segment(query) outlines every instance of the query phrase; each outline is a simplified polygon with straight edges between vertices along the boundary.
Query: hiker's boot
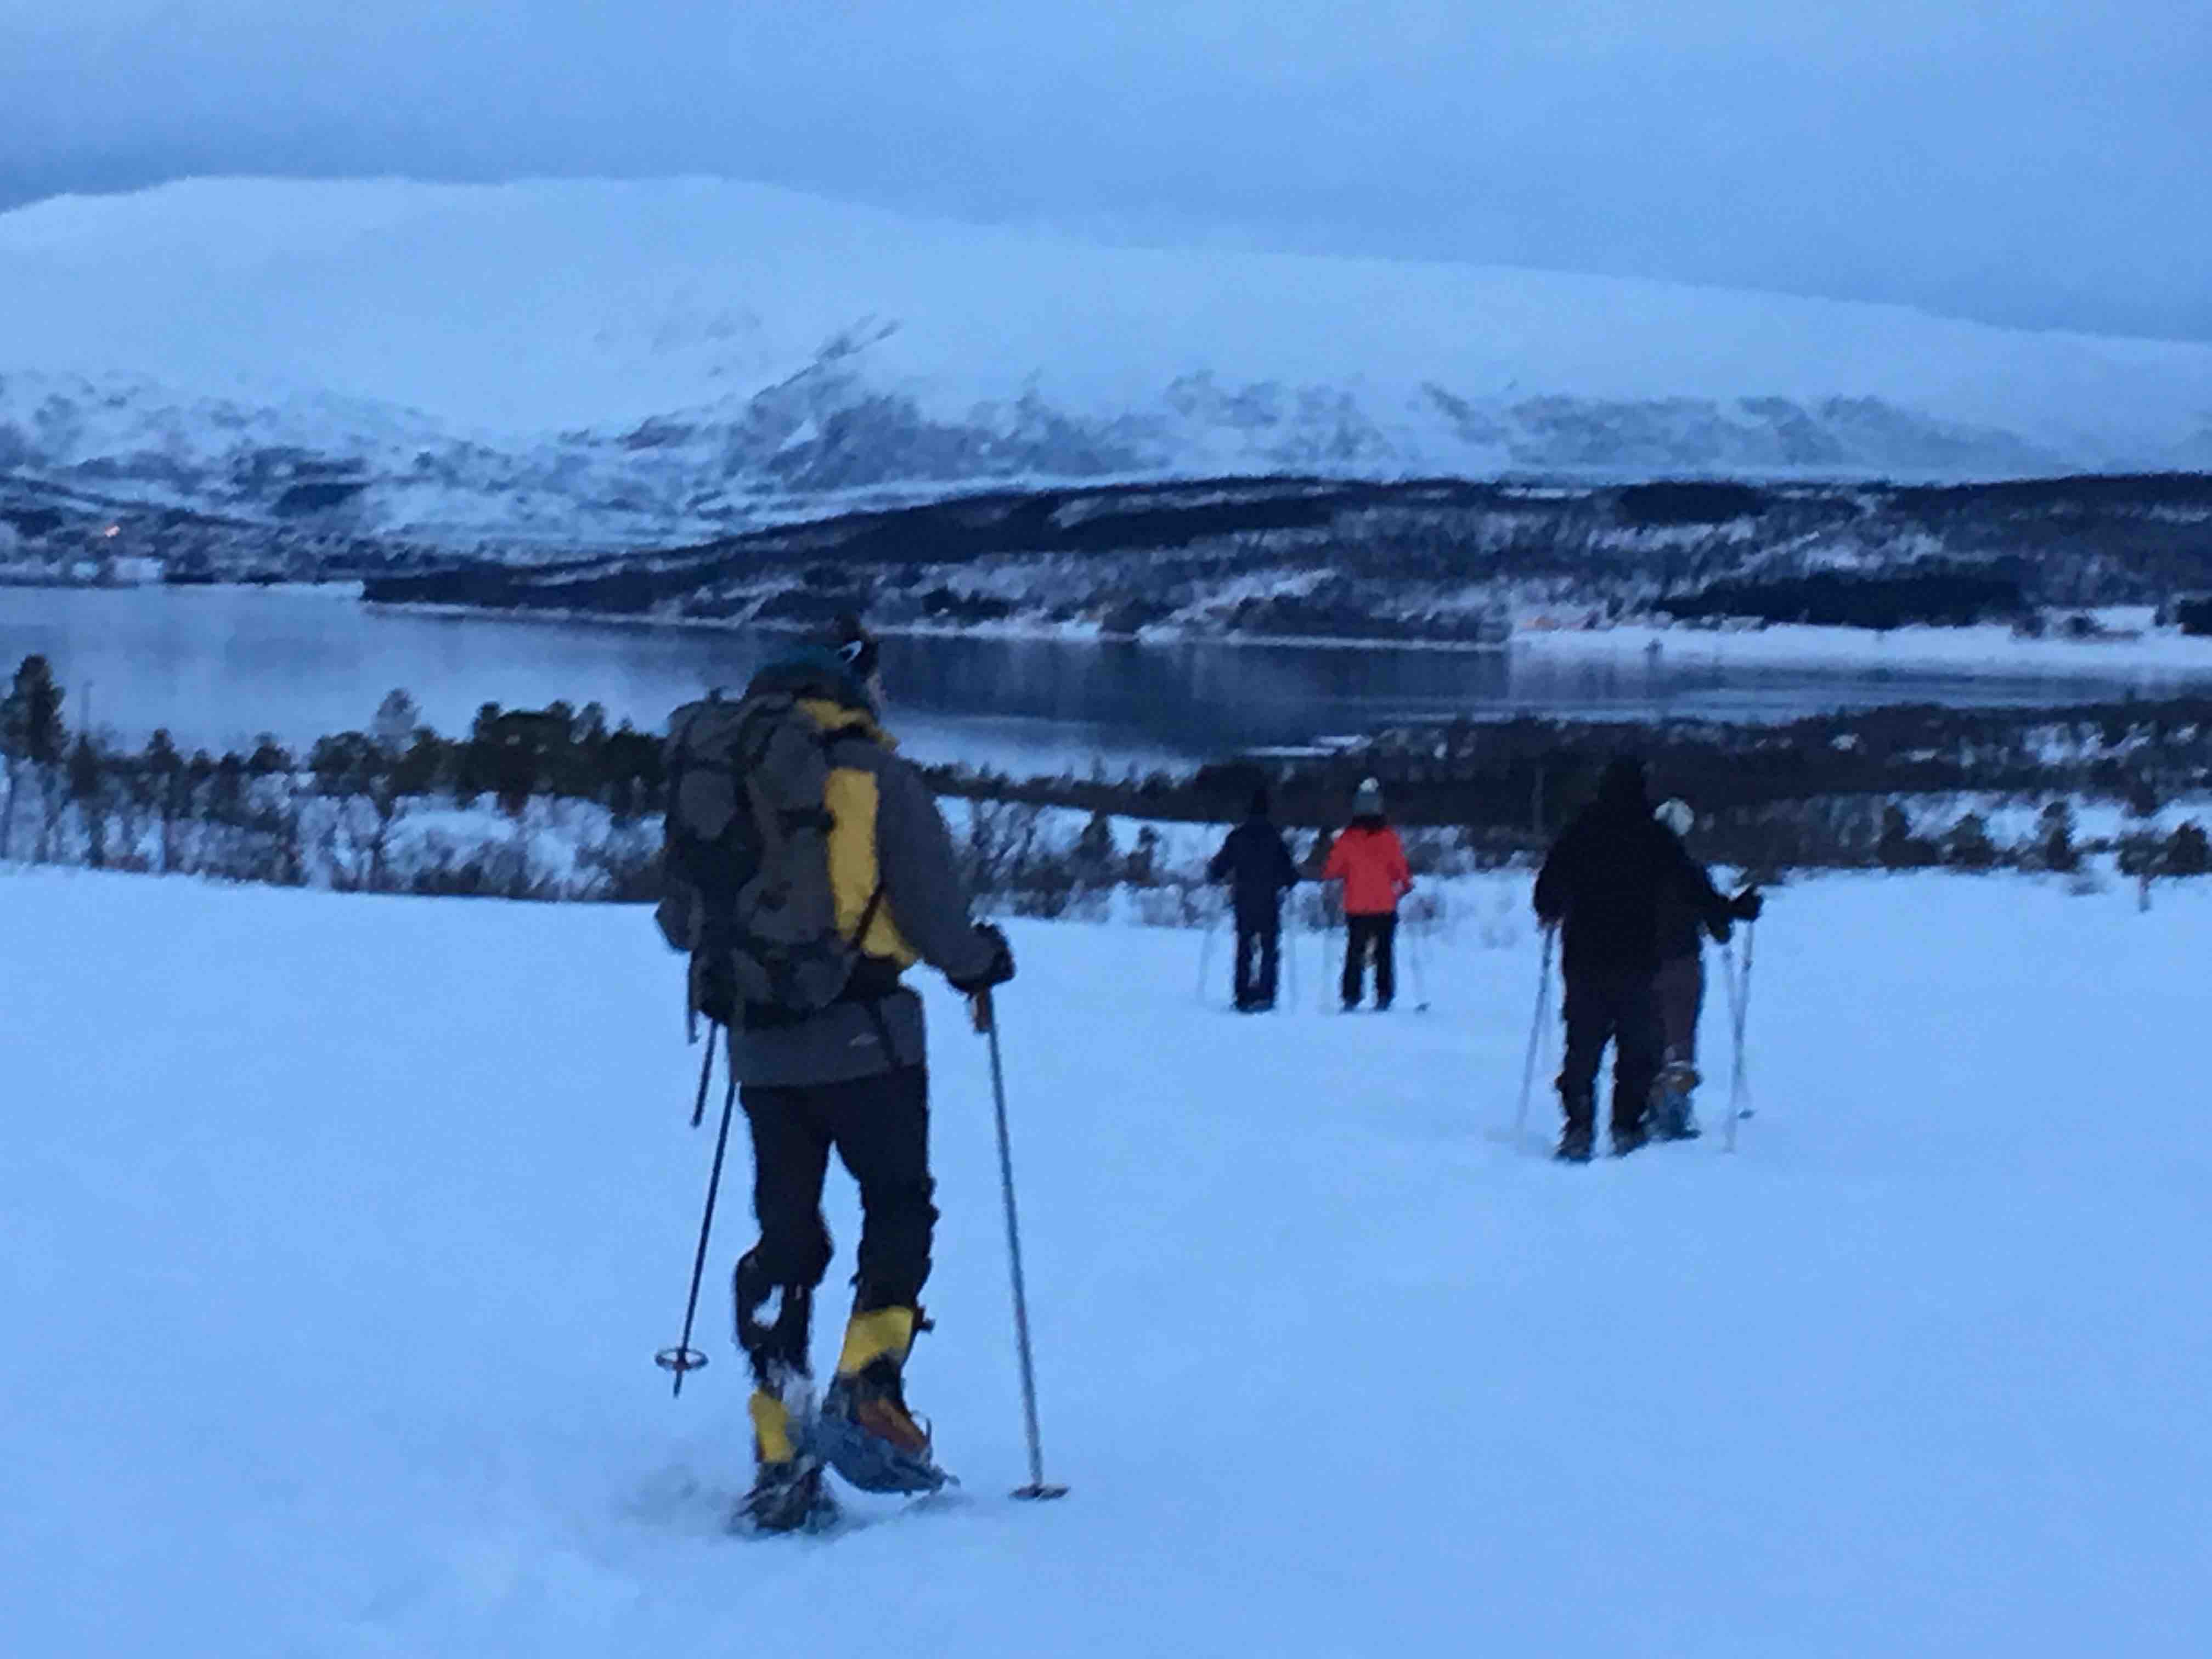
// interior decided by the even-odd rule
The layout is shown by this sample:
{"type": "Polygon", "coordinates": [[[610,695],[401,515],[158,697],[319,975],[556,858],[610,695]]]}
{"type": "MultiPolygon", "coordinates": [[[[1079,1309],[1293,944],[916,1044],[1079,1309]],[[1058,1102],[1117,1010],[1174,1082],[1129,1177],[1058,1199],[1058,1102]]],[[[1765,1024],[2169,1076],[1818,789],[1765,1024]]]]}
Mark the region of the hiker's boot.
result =
{"type": "Polygon", "coordinates": [[[823,1456],[842,1478],[863,1491],[910,1493],[938,1491],[949,1479],[933,1460],[930,1430],[908,1410],[902,1393],[902,1368],[916,1330],[924,1327],[916,1308],[890,1307],[855,1312],[849,1322],[836,1375],[823,1401],[814,1437],[823,1456]]]}
{"type": "Polygon", "coordinates": [[[810,1444],[813,1413],[811,1384],[803,1375],[785,1376],[777,1389],[757,1388],[748,1404],[754,1433],[755,1480],[732,1520],[737,1528],[762,1534],[823,1530],[838,1519],[838,1505],[823,1486],[822,1460],[810,1444]]]}
{"type": "Polygon", "coordinates": [[[1692,1094],[1701,1079],[1696,1069],[1686,1060],[1670,1060],[1662,1069],[1654,1088],[1650,1119],[1654,1135],[1663,1141],[1696,1139],[1702,1133],[1693,1114],[1692,1094]]]}
{"type": "Polygon", "coordinates": [[[1588,1095],[1571,1095],[1563,1090],[1561,1095],[1565,1122],[1555,1155],[1559,1161],[1570,1163],[1587,1163],[1592,1158],[1595,1120],[1594,1100],[1588,1095]]]}

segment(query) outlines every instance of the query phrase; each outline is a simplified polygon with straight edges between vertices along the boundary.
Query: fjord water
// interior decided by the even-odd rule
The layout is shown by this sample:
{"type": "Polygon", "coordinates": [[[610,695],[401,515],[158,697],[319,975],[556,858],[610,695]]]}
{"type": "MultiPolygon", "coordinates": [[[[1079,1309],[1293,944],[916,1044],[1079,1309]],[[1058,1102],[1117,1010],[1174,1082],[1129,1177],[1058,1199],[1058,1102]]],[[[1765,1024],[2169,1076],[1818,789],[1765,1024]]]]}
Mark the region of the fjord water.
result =
{"type": "MultiPolygon", "coordinates": [[[[1754,669],[1700,661],[1693,636],[1657,658],[1510,650],[963,636],[890,638],[884,652],[896,727],[923,761],[967,760],[1015,771],[1184,766],[1245,746],[1292,744],[1406,720],[1528,714],[1638,720],[1692,717],[1765,721],[1875,703],[2034,704],[2121,695],[2130,682],[2119,672],[2100,678],[1808,665],[1754,669]]],[[[399,612],[361,605],[346,590],[150,587],[132,589],[0,588],[0,665],[42,652],[64,684],[72,726],[84,718],[134,744],[161,726],[183,747],[232,745],[264,731],[291,744],[367,724],[386,693],[404,687],[441,732],[465,730],[480,705],[603,704],[610,720],[657,729],[672,706],[717,686],[734,690],[790,635],[716,628],[399,612]]]]}

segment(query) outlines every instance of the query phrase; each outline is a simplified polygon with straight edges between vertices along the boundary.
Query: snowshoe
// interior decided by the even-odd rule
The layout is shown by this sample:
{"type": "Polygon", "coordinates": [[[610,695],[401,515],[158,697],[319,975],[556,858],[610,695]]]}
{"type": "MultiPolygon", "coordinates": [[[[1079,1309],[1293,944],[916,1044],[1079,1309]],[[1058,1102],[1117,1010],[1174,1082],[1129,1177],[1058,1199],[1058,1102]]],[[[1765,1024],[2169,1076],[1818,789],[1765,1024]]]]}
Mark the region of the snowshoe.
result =
{"type": "Polygon", "coordinates": [[[902,1396],[902,1371],[915,1330],[924,1328],[917,1309],[893,1307],[855,1313],[849,1322],[838,1367],[811,1430],[810,1445],[845,1481],[865,1492],[902,1493],[933,1492],[941,1489],[951,1478],[933,1461],[930,1431],[910,1413],[902,1396]]]}
{"type": "Polygon", "coordinates": [[[760,1462],[751,1490],[739,1503],[732,1521],[732,1530],[759,1534],[822,1532],[836,1523],[842,1513],[834,1497],[824,1489],[823,1467],[819,1458],[810,1454],[778,1462],[760,1462]]]}
{"type": "Polygon", "coordinates": [[[1653,1134],[1662,1140],[1696,1139],[1701,1133],[1692,1103],[1692,1095],[1701,1079],[1694,1068],[1683,1061],[1672,1061],[1664,1067],[1655,1085],[1650,1120],[1653,1134]]]}
{"type": "Polygon", "coordinates": [[[1569,1123],[1563,1131],[1554,1155],[1558,1161],[1579,1164],[1590,1162],[1593,1155],[1593,1131],[1588,1124],[1569,1123]]]}
{"type": "Polygon", "coordinates": [[[887,1386],[860,1377],[840,1377],[831,1383],[811,1440],[814,1449],[843,1480],[862,1492],[909,1494],[938,1492],[951,1480],[950,1475],[933,1462],[929,1431],[906,1409],[895,1382],[887,1386]]]}

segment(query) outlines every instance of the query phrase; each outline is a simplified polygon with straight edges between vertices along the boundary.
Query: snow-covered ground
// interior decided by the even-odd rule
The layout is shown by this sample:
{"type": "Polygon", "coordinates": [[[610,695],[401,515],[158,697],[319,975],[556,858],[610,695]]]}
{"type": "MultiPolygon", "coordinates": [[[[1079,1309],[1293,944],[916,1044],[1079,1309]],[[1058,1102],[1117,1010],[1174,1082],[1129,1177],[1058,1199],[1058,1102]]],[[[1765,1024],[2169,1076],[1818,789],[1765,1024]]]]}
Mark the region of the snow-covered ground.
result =
{"type": "MultiPolygon", "coordinates": [[[[9,1115],[0,1158],[0,1626],[9,1656],[972,1655],[2200,1655],[2212,1648],[2212,1441],[2203,1278],[2212,1173],[2197,1097],[2208,893],[2076,896],[2027,878],[1834,878],[1778,891],[1759,933],[1751,1023],[1759,1109],[1734,1157],[1708,1141],[1566,1170],[1509,1138],[1538,963],[1526,925],[1431,942],[1411,980],[1433,1012],[1323,1018],[1316,941],[1301,941],[1296,1010],[1245,1020],[1194,998],[1199,940],[1163,930],[1013,924],[1023,971],[1002,1002],[1049,1470],[1074,1492],[1046,1508],[1007,1500],[1024,1469],[985,1060],[948,994],[932,990],[942,1234],[912,1388],[964,1491],[933,1510],[856,1499],[866,1528],[828,1540],[733,1541],[716,1519],[745,1470],[743,1389],[720,1285],[748,1232],[743,1151],[729,1172],[702,1329],[719,1360],[672,1404],[650,1354],[676,1337],[710,1146],[684,1127],[696,1057],[681,1043],[677,970],[640,911],[328,896],[133,878],[16,872],[0,878],[9,1115]]],[[[1717,1094],[1727,1071],[1717,1009],[1706,1027],[1717,1094]]],[[[831,1222],[848,1254],[854,1227],[840,1177],[831,1222]]],[[[1473,883],[1463,913],[1519,902],[1473,883]]]]}
{"type": "Polygon", "coordinates": [[[1668,666],[1802,667],[1861,671],[1885,669],[2039,677],[2138,678],[2148,683],[2200,678],[2212,668],[2212,639],[2186,635],[2172,627],[2153,627],[2151,606],[2112,606],[2091,611],[2106,631],[2078,640],[2055,633],[2032,639],[1995,623],[1959,627],[1913,626],[1886,630],[1786,624],[1759,628],[1705,628],[1638,622],[1591,629],[1547,625],[1556,617],[1524,618],[1514,642],[1529,650],[1559,656],[1662,658],[1668,666]]]}
{"type": "Polygon", "coordinates": [[[343,522],[404,532],[594,540],[686,535],[863,491],[988,478],[1139,477],[1287,471],[1384,477],[1536,470],[1632,476],[1698,471],[1962,477],[2086,468],[2203,466],[2212,455],[2212,347],[1988,327],[1887,307],[1519,269],[1091,244],[1060,235],[921,220],[748,184],[699,179],[451,186],[394,180],[204,179],[123,197],[54,198],[0,216],[0,464],[90,473],[113,495],[280,514],[294,484],[325,484],[357,462],[369,484],[343,522]]]}

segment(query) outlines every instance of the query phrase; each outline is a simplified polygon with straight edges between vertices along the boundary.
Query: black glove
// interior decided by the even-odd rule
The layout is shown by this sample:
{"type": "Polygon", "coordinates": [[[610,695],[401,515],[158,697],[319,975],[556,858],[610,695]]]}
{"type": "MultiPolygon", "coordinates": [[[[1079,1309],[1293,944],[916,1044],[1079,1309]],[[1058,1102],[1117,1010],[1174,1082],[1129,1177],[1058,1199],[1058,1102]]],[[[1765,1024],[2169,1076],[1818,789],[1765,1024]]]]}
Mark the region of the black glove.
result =
{"type": "Polygon", "coordinates": [[[1759,919],[1763,910],[1763,898],[1756,887],[1747,888],[1729,902],[1729,913],[1735,919],[1747,921],[1754,921],[1759,919]]]}
{"type": "Polygon", "coordinates": [[[976,939],[991,951],[990,960],[984,969],[975,975],[950,980],[953,987],[963,994],[973,997],[1013,979],[1016,970],[1010,944],[999,928],[988,923],[976,923],[974,929],[976,939]]]}

